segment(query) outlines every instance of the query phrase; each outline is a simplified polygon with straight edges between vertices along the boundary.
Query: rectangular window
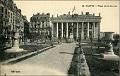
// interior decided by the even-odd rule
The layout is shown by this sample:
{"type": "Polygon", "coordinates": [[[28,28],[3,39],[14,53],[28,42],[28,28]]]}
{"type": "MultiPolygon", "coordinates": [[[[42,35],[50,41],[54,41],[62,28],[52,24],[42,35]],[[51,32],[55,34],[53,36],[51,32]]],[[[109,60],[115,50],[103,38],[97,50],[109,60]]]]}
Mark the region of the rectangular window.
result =
{"type": "Polygon", "coordinates": [[[12,24],[12,20],[11,18],[11,22],[12,24]]]}
{"type": "Polygon", "coordinates": [[[92,25],[91,26],[90,24],[89,29],[92,29],[92,25]]]}
{"type": "Polygon", "coordinates": [[[2,13],[1,15],[2,19],[4,15],[2,13]]]}
{"type": "Polygon", "coordinates": [[[36,18],[39,19],[39,17],[36,18]]]}
{"type": "Polygon", "coordinates": [[[95,27],[97,27],[97,23],[95,23],[95,27]]]}
{"type": "Polygon", "coordinates": [[[11,12],[11,16],[12,18],[12,14],[11,12]]]}
{"type": "Polygon", "coordinates": [[[97,25],[94,26],[97,27],[97,25]]]}
{"type": "Polygon", "coordinates": [[[5,8],[1,7],[2,13],[4,13],[4,9],[5,8]]]}
{"type": "Polygon", "coordinates": [[[10,17],[10,12],[8,12],[8,17],[10,17]]]}
{"type": "Polygon", "coordinates": [[[5,14],[7,14],[7,9],[5,9],[5,14]]]}

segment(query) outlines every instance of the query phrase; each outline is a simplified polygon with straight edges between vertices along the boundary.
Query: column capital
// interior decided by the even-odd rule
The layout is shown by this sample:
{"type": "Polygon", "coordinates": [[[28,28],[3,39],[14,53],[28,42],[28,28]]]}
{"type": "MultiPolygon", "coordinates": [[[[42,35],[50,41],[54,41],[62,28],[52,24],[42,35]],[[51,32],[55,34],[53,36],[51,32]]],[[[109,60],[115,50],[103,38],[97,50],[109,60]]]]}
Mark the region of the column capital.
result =
{"type": "Polygon", "coordinates": [[[80,22],[82,23],[82,28],[81,35],[81,39],[84,39],[84,22],[80,22]]]}

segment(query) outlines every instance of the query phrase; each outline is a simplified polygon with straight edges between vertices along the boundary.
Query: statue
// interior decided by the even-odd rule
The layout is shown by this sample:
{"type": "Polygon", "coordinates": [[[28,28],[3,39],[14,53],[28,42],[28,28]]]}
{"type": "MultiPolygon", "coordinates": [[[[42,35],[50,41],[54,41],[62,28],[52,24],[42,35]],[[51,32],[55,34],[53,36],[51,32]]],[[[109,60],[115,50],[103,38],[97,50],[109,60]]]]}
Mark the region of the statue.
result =
{"type": "Polygon", "coordinates": [[[21,52],[26,50],[19,48],[19,42],[20,36],[19,35],[19,31],[16,31],[15,34],[14,38],[13,36],[14,40],[13,43],[13,47],[9,49],[8,49],[5,51],[9,53],[12,52],[21,52]]]}
{"type": "Polygon", "coordinates": [[[110,54],[113,55],[114,53],[113,48],[113,44],[112,46],[111,41],[107,46],[108,50],[104,53],[106,54],[110,54]]]}
{"type": "Polygon", "coordinates": [[[103,58],[103,59],[107,59],[111,60],[114,59],[118,59],[118,56],[114,54],[113,47],[112,43],[111,43],[113,39],[113,35],[112,32],[106,32],[106,38],[108,38],[106,43],[107,47],[106,45],[106,50],[103,54],[102,52],[101,54],[103,58]]]}

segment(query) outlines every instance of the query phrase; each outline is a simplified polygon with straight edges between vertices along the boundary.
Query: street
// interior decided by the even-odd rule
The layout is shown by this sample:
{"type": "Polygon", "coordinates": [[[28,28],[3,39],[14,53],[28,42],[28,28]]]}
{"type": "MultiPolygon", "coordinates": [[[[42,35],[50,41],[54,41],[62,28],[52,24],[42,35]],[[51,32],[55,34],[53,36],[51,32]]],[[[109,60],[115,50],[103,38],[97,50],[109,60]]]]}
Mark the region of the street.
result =
{"type": "Polygon", "coordinates": [[[2,68],[2,74],[5,75],[9,76],[10,75],[67,75],[68,70],[69,70],[73,55],[75,47],[76,46],[75,43],[63,43],[60,45],[56,45],[56,47],[50,49],[44,52],[32,57],[25,60],[12,65],[3,65],[2,68]]]}

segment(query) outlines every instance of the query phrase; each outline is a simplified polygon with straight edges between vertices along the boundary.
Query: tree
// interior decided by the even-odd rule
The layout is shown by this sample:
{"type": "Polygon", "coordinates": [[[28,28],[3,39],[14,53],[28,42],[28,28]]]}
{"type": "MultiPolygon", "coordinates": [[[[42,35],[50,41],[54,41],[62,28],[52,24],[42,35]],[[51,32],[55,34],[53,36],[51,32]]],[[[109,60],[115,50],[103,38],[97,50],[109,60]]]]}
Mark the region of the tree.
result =
{"type": "Polygon", "coordinates": [[[120,36],[119,34],[114,34],[113,37],[115,40],[119,40],[120,36]]]}
{"type": "Polygon", "coordinates": [[[114,40],[113,43],[114,46],[117,46],[118,42],[119,42],[120,36],[119,34],[114,34],[116,35],[113,35],[114,40]]]}

